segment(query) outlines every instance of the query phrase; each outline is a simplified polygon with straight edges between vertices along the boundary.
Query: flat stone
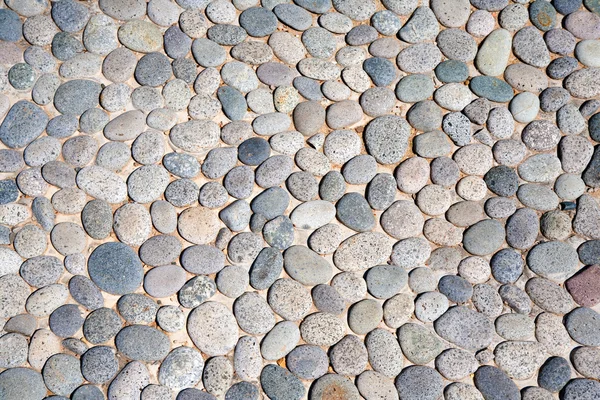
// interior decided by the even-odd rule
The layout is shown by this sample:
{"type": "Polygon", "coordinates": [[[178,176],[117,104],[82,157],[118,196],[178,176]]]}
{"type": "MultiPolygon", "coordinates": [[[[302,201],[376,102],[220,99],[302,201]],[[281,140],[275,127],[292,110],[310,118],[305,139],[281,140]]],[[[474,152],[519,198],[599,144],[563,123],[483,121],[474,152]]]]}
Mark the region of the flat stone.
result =
{"type": "Polygon", "coordinates": [[[541,308],[547,311],[560,315],[565,314],[573,308],[574,304],[572,298],[565,289],[555,283],[543,278],[533,278],[528,281],[525,289],[532,301],[541,308]]]}
{"type": "Polygon", "coordinates": [[[509,85],[505,82],[493,77],[482,76],[478,77],[474,77],[470,83],[470,89],[477,95],[485,98],[491,101],[502,103],[510,101],[513,97],[513,92],[509,85]]]}
{"type": "Polygon", "coordinates": [[[544,360],[544,354],[539,343],[535,342],[530,342],[508,341],[499,344],[494,351],[495,361],[499,368],[505,372],[509,377],[521,380],[531,378],[544,360]]]}
{"type": "Polygon", "coordinates": [[[450,309],[435,322],[434,326],[437,333],[443,338],[459,346],[468,350],[475,350],[485,348],[491,342],[492,336],[494,330],[493,325],[486,316],[462,306],[457,306],[450,309]]]}
{"type": "Polygon", "coordinates": [[[391,252],[391,243],[385,234],[374,232],[366,232],[352,236],[341,243],[334,255],[333,262],[341,271],[359,271],[369,267],[383,263],[391,252]]]}
{"type": "Polygon", "coordinates": [[[300,339],[300,331],[295,323],[288,321],[282,321],[275,325],[262,341],[260,350],[263,358],[267,360],[277,360],[283,358],[297,346],[300,339]]]}
{"type": "Polygon", "coordinates": [[[401,398],[412,399],[416,399],[420,398],[427,399],[433,399],[438,398],[442,395],[443,389],[443,380],[441,376],[435,369],[424,366],[411,366],[403,370],[398,377],[395,383],[398,393],[401,398]]]}
{"type": "Polygon", "coordinates": [[[140,286],[143,276],[142,266],[140,260],[130,247],[121,243],[115,242],[103,244],[97,247],[91,255],[88,261],[88,269],[91,279],[103,290],[107,292],[120,295],[133,292],[136,288],[140,286]],[[128,277],[126,281],[121,280],[124,275],[128,277]]]}
{"type": "Polygon", "coordinates": [[[190,336],[199,349],[205,353],[213,355],[221,355],[225,354],[234,348],[237,341],[238,329],[234,315],[221,303],[209,302],[205,302],[193,310],[188,320],[188,332],[190,336]]]}
{"type": "Polygon", "coordinates": [[[338,342],[343,337],[345,330],[344,325],[341,320],[332,314],[324,313],[314,313],[304,319],[300,326],[300,330],[302,339],[309,344],[321,346],[330,346],[338,342]]]}
{"type": "Polygon", "coordinates": [[[576,251],[571,246],[561,242],[556,241],[554,242],[548,242],[539,244],[532,248],[528,255],[527,260],[528,265],[534,272],[543,277],[561,282],[574,273],[578,266],[578,259],[576,251]]]}
{"type": "Polygon", "coordinates": [[[519,389],[516,385],[504,372],[497,368],[492,366],[482,366],[476,371],[474,381],[477,388],[485,397],[491,400],[498,400],[502,399],[513,400],[518,400],[520,397],[519,389]]]}
{"type": "Polygon", "coordinates": [[[575,301],[579,304],[586,307],[592,307],[599,303],[600,299],[598,296],[600,293],[597,276],[600,272],[600,268],[596,265],[592,265],[580,271],[565,282],[565,286],[575,301]]]}
{"type": "Polygon", "coordinates": [[[46,394],[46,387],[41,374],[29,368],[12,368],[4,371],[0,376],[0,389],[7,400],[16,400],[26,398],[34,400],[42,400],[46,394]]]}
{"type": "Polygon", "coordinates": [[[577,342],[583,345],[590,346],[597,346],[600,341],[599,329],[600,321],[600,316],[592,308],[581,307],[574,310],[566,316],[565,326],[571,337],[577,342]]]}
{"type": "Polygon", "coordinates": [[[433,332],[426,328],[420,325],[412,323],[408,323],[401,326],[398,332],[398,339],[403,353],[407,359],[413,363],[421,365],[427,364],[436,357],[443,351],[443,344],[433,332]]]}
{"type": "Polygon", "coordinates": [[[577,371],[587,378],[597,379],[599,375],[598,364],[600,353],[597,348],[589,347],[581,347],[574,350],[572,359],[573,365],[577,371]]]}

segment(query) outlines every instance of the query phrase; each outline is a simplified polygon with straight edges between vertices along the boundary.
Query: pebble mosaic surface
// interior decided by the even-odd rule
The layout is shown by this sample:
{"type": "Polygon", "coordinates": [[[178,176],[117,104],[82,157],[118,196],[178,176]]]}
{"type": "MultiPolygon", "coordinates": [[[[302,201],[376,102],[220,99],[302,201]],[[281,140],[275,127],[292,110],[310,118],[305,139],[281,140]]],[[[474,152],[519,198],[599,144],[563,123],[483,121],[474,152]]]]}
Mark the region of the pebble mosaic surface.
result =
{"type": "Polygon", "coordinates": [[[359,400],[600,400],[600,145],[600,1],[594,0],[289,0],[0,0],[0,400],[359,400]]]}

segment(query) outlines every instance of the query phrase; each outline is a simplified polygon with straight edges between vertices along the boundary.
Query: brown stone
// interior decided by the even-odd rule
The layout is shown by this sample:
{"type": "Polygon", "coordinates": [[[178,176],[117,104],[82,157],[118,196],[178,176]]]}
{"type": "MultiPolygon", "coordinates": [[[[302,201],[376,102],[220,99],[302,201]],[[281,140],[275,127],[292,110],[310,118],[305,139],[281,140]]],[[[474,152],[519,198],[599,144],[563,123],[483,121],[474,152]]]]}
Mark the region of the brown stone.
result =
{"type": "Polygon", "coordinates": [[[592,265],[584,269],[566,281],[565,286],[573,298],[579,305],[587,307],[592,307],[599,303],[600,303],[600,266],[596,265],[592,265]]]}

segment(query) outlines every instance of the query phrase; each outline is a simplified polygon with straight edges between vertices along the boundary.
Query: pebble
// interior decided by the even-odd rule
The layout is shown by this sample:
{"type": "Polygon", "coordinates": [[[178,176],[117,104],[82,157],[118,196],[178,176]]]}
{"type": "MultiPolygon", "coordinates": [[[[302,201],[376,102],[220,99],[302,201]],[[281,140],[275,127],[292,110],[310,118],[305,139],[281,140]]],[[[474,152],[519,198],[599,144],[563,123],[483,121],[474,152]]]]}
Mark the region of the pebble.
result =
{"type": "Polygon", "coordinates": [[[31,369],[21,367],[7,370],[0,375],[0,388],[6,396],[6,400],[16,400],[22,398],[28,398],[38,400],[42,400],[46,394],[46,387],[41,374],[31,369]]]}
{"type": "Polygon", "coordinates": [[[572,275],[575,271],[578,265],[578,258],[575,250],[570,246],[561,242],[556,241],[538,244],[528,253],[527,262],[529,267],[540,276],[560,282],[564,281],[567,277],[572,275]]]}
{"type": "Polygon", "coordinates": [[[446,378],[452,380],[459,380],[475,372],[478,367],[478,362],[472,354],[464,350],[458,349],[449,349],[440,354],[435,361],[436,369],[446,378]]]}
{"type": "Polygon", "coordinates": [[[139,396],[141,391],[150,383],[150,375],[146,366],[142,362],[136,361],[132,361],[123,368],[111,383],[108,389],[108,397],[130,397],[139,396]]]}
{"type": "Polygon", "coordinates": [[[482,366],[475,372],[474,383],[478,390],[487,398],[494,400],[505,399],[514,400],[518,400],[520,397],[519,389],[516,385],[504,372],[497,368],[492,366],[482,366]]]}
{"type": "Polygon", "coordinates": [[[566,290],[554,283],[544,278],[533,278],[528,281],[525,289],[534,303],[544,310],[559,314],[565,314],[571,310],[574,305],[572,299],[566,290]]]}
{"type": "Polygon", "coordinates": [[[383,311],[381,305],[374,300],[369,299],[365,299],[355,303],[348,313],[348,325],[352,331],[359,335],[367,333],[375,329],[383,317],[383,311]]]}
{"type": "Polygon", "coordinates": [[[434,324],[436,332],[443,338],[467,350],[477,350],[487,347],[492,340],[493,328],[493,324],[485,315],[469,309],[463,306],[448,309],[434,324]],[[460,326],[456,325],[460,322],[460,326]]]}
{"type": "Polygon", "coordinates": [[[434,13],[429,7],[418,7],[413,13],[410,19],[404,25],[399,32],[401,39],[409,43],[418,43],[434,39],[439,32],[439,26],[434,13]]]}
{"type": "Polygon", "coordinates": [[[442,395],[443,389],[443,380],[441,376],[435,369],[424,366],[412,366],[403,370],[398,377],[395,383],[398,393],[401,398],[412,399],[422,398],[427,399],[433,399],[438,398],[442,395]]]}
{"type": "Polygon", "coordinates": [[[185,316],[179,308],[175,306],[162,306],[157,312],[156,316],[156,320],[158,324],[161,328],[167,332],[176,332],[182,330],[185,326],[185,316]]]}
{"type": "Polygon", "coordinates": [[[598,270],[597,266],[590,266],[578,272],[575,276],[570,278],[566,281],[565,286],[575,301],[582,306],[592,307],[598,303],[596,283],[594,276],[598,274],[598,270]]]}
{"type": "Polygon", "coordinates": [[[431,71],[441,62],[442,54],[437,47],[430,43],[418,43],[410,46],[401,51],[398,55],[397,60],[398,67],[403,71],[407,73],[423,73],[431,71]]]}
{"type": "Polygon", "coordinates": [[[166,386],[175,391],[197,384],[200,380],[204,363],[200,353],[191,348],[182,346],[175,349],[170,352],[161,364],[158,375],[158,379],[161,384],[166,386]],[[185,369],[178,368],[181,365],[186,365],[185,369]]]}
{"type": "Polygon", "coordinates": [[[355,376],[360,374],[366,367],[368,356],[366,347],[357,336],[347,335],[332,347],[330,354],[330,361],[335,371],[340,374],[348,376],[355,376]]]}
{"type": "Polygon", "coordinates": [[[320,347],[311,345],[301,345],[294,349],[287,355],[286,364],[290,371],[298,377],[302,379],[313,380],[325,375],[329,362],[328,356],[320,347]]]}
{"type": "Polygon", "coordinates": [[[84,320],[81,314],[81,312],[78,306],[73,304],[67,304],[59,307],[51,313],[49,320],[49,326],[53,333],[60,337],[67,337],[72,336],[82,327],[84,320]]]}
{"type": "Polygon", "coordinates": [[[566,316],[565,322],[565,326],[570,336],[577,342],[583,345],[590,346],[597,346],[600,341],[600,337],[598,335],[598,324],[600,323],[600,319],[598,315],[592,308],[581,307],[574,310],[566,316]]]}
{"type": "Polygon", "coordinates": [[[560,391],[569,380],[571,375],[571,369],[568,361],[560,357],[552,357],[545,362],[540,369],[538,379],[538,384],[543,388],[554,393],[560,391]]]}
{"type": "Polygon", "coordinates": [[[585,377],[588,378],[596,379],[598,375],[597,361],[599,356],[597,349],[590,347],[580,347],[575,350],[573,354],[572,362],[575,369],[585,377]]]}
{"type": "Polygon", "coordinates": [[[297,325],[289,321],[282,321],[275,325],[265,337],[261,345],[261,355],[267,360],[276,360],[284,357],[296,347],[300,339],[300,332],[297,325]]]}
{"type": "Polygon", "coordinates": [[[493,15],[489,12],[485,10],[477,10],[471,14],[467,22],[466,29],[470,34],[476,37],[485,37],[493,31],[495,27],[495,21],[493,15]]]}
{"type": "Polygon", "coordinates": [[[583,398],[588,397],[588,393],[591,396],[597,396],[600,392],[600,385],[598,385],[596,381],[585,379],[574,379],[567,384],[564,389],[564,395],[566,399],[570,399],[583,398]]]}
{"type": "MultiPolygon", "coordinates": [[[[117,373],[119,369],[118,362],[114,350],[106,346],[96,346],[86,351],[81,358],[81,372],[87,381],[94,384],[102,384],[111,380],[117,373]]],[[[80,388],[74,392],[78,395],[86,390],[80,388]]],[[[94,387],[92,386],[84,386],[87,387],[94,387]]]]}
{"type": "Polygon", "coordinates": [[[420,365],[427,364],[441,353],[443,349],[442,342],[426,327],[412,323],[408,323],[403,325],[398,331],[398,339],[403,353],[409,361],[420,365]]]}
{"type": "Polygon", "coordinates": [[[305,342],[312,345],[325,346],[329,346],[335,344],[343,337],[345,329],[341,320],[332,314],[319,312],[307,316],[300,325],[300,333],[305,342]]]}
{"type": "Polygon", "coordinates": [[[529,65],[518,63],[517,64],[513,64],[507,67],[504,76],[507,82],[515,89],[536,93],[542,91],[548,87],[548,80],[546,76],[537,69],[529,65]]]}

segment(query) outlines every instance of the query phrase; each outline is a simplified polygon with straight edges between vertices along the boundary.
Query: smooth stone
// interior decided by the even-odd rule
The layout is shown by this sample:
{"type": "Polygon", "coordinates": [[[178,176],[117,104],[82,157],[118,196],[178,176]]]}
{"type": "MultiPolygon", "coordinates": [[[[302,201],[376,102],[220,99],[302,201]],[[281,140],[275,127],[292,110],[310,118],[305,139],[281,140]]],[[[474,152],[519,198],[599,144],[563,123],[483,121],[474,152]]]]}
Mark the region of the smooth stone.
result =
{"type": "MultiPolygon", "coordinates": [[[[86,351],[81,358],[81,371],[85,379],[89,382],[95,384],[102,384],[108,382],[117,374],[119,367],[117,359],[115,354],[115,350],[106,346],[97,346],[86,351]]],[[[95,386],[83,386],[83,389],[77,389],[73,395],[74,399],[79,395],[85,396],[86,387],[91,388],[95,386]]]]}
{"type": "Polygon", "coordinates": [[[369,333],[365,340],[365,344],[368,355],[369,362],[374,370],[383,376],[391,378],[396,376],[401,370],[403,365],[402,352],[397,340],[391,333],[383,329],[376,329],[369,333]]]}
{"type": "Polygon", "coordinates": [[[497,78],[484,76],[477,76],[472,79],[469,88],[477,95],[486,98],[491,101],[502,103],[509,102],[513,97],[513,92],[511,86],[497,78]]]}
{"type": "Polygon", "coordinates": [[[95,249],[88,261],[88,269],[91,279],[103,290],[107,292],[120,295],[130,293],[140,286],[143,276],[142,266],[140,260],[130,247],[122,243],[114,242],[102,244],[95,249]],[[121,278],[124,276],[129,278],[125,281],[121,278]]]}
{"type": "Polygon", "coordinates": [[[463,82],[467,79],[469,75],[468,68],[466,64],[460,61],[454,60],[446,60],[437,65],[435,69],[435,73],[437,78],[441,81],[445,83],[456,83],[463,82]]]}
{"type": "Polygon", "coordinates": [[[494,351],[495,361],[499,368],[505,372],[509,377],[520,380],[528,379],[533,376],[544,360],[544,355],[542,346],[538,342],[516,341],[506,341],[497,345],[494,351]]]}
{"type": "Polygon", "coordinates": [[[322,349],[317,346],[307,345],[303,345],[296,348],[289,353],[286,359],[286,365],[290,371],[300,378],[311,380],[316,379],[324,375],[327,371],[329,360],[326,353],[322,349]]]}
{"type": "Polygon", "coordinates": [[[306,390],[299,379],[285,369],[276,365],[270,364],[263,368],[260,378],[261,385],[266,395],[272,398],[277,398],[284,396],[292,400],[300,400],[305,394],[306,390]]]}
{"type": "Polygon", "coordinates": [[[193,310],[190,315],[187,326],[188,332],[194,343],[202,352],[212,355],[222,355],[227,353],[234,348],[237,341],[238,329],[235,318],[231,312],[221,303],[209,302],[205,302],[193,310]]]}
{"type": "Polygon", "coordinates": [[[145,387],[150,383],[150,374],[146,366],[142,362],[136,361],[132,361],[127,364],[119,373],[111,383],[108,389],[108,398],[120,398],[133,399],[140,396],[140,394],[145,387]]]}
{"type": "Polygon", "coordinates": [[[504,227],[498,222],[494,220],[484,220],[473,225],[464,233],[463,244],[466,250],[475,255],[483,255],[490,254],[497,250],[503,243],[505,234],[504,227]]]}
{"type": "Polygon", "coordinates": [[[392,204],[381,216],[380,223],[385,232],[396,239],[405,239],[419,234],[423,228],[424,220],[418,208],[412,202],[401,200],[392,204]]]}
{"type": "Polygon", "coordinates": [[[364,232],[369,231],[375,226],[375,221],[369,205],[365,198],[361,195],[357,193],[348,193],[343,196],[336,205],[337,213],[337,218],[345,225],[351,229],[358,232],[364,232]]]}
{"type": "Polygon", "coordinates": [[[575,55],[579,61],[583,64],[588,67],[600,67],[600,45],[598,40],[583,40],[577,44],[575,51],[575,55]]]}
{"type": "Polygon", "coordinates": [[[598,71],[598,68],[583,68],[574,72],[567,77],[564,84],[566,88],[572,96],[585,99],[595,97],[600,91],[600,82],[596,79],[598,71]]]}
{"type": "Polygon", "coordinates": [[[523,180],[534,183],[549,183],[555,180],[561,172],[560,160],[555,155],[551,154],[539,154],[530,157],[521,164],[519,165],[518,170],[519,174],[523,180]]]}
{"type": "Polygon", "coordinates": [[[244,379],[251,380],[258,378],[263,367],[259,344],[255,338],[248,336],[244,336],[239,340],[234,353],[234,366],[237,373],[244,379]]]}
{"type": "Polygon", "coordinates": [[[401,51],[398,55],[397,60],[398,67],[403,71],[407,73],[425,73],[431,71],[441,62],[442,54],[437,47],[430,43],[418,43],[410,46],[401,51]]]}
{"type": "Polygon", "coordinates": [[[284,267],[286,271],[292,278],[305,285],[309,286],[313,286],[318,284],[327,282],[331,277],[331,267],[328,262],[309,249],[303,246],[292,246],[285,251],[284,256],[284,267]]]}
{"type": "Polygon", "coordinates": [[[345,327],[342,321],[334,315],[326,313],[319,312],[307,316],[300,325],[300,331],[302,339],[308,344],[322,346],[330,346],[338,342],[344,335],[345,327]],[[325,325],[326,329],[322,329],[325,325]]]}
{"type": "Polygon", "coordinates": [[[535,273],[543,277],[560,282],[564,281],[568,277],[572,275],[576,270],[578,266],[578,257],[576,251],[570,245],[557,241],[551,242],[541,243],[532,248],[527,257],[527,264],[535,273]]]}
{"type": "Polygon", "coordinates": [[[470,12],[470,4],[464,0],[457,3],[441,0],[431,1],[430,6],[441,24],[447,27],[457,28],[462,26],[467,22],[470,12]]]}
{"type": "Polygon", "coordinates": [[[438,356],[435,361],[436,369],[446,378],[452,380],[459,380],[475,372],[479,365],[477,361],[473,355],[465,350],[457,349],[448,349],[438,356]]]}
{"type": "Polygon", "coordinates": [[[444,385],[442,376],[434,369],[424,366],[410,366],[403,370],[399,375],[395,383],[400,398],[415,400],[417,399],[432,400],[439,398],[442,394],[444,385]]]}
{"type": "Polygon", "coordinates": [[[521,123],[528,123],[533,121],[538,115],[540,107],[540,102],[538,96],[529,92],[523,92],[514,97],[510,103],[509,108],[515,120],[521,123]]]}
{"type": "Polygon", "coordinates": [[[598,346],[600,342],[599,325],[600,327],[600,317],[597,312],[590,308],[581,307],[574,310],[566,316],[565,322],[565,326],[569,334],[576,342],[586,346],[598,346]]]}
{"type": "Polygon", "coordinates": [[[166,386],[175,391],[180,390],[195,385],[200,381],[204,364],[201,354],[197,350],[187,347],[182,346],[171,351],[166,357],[161,364],[158,375],[158,379],[161,384],[166,386]],[[180,367],[185,364],[185,368],[180,367]]]}
{"type": "Polygon", "coordinates": [[[538,93],[544,90],[548,87],[548,79],[546,75],[538,69],[529,65],[521,63],[512,64],[505,69],[504,76],[505,80],[514,88],[520,91],[524,91],[538,93]]]}
{"type": "Polygon", "coordinates": [[[283,358],[293,350],[297,345],[300,339],[300,332],[297,326],[292,321],[282,321],[275,325],[266,335],[261,344],[260,350],[263,358],[267,360],[277,360],[283,358]]]}
{"type": "Polygon", "coordinates": [[[21,148],[26,146],[40,136],[49,121],[48,117],[42,109],[30,102],[23,100],[14,104],[5,116],[0,128],[0,140],[7,146],[11,148],[21,148]]]}
{"type": "Polygon", "coordinates": [[[401,326],[398,332],[398,339],[403,353],[407,359],[413,363],[421,365],[427,364],[436,357],[443,351],[443,343],[426,327],[412,323],[408,323],[401,326]]]}
{"type": "Polygon", "coordinates": [[[549,30],[553,28],[556,24],[557,15],[557,11],[553,5],[548,2],[534,1],[529,8],[529,13],[530,19],[534,26],[540,30],[544,32],[549,30]]]}
{"type": "Polygon", "coordinates": [[[543,388],[553,392],[557,392],[561,390],[570,379],[571,375],[571,368],[568,361],[566,359],[559,357],[551,357],[540,367],[538,378],[538,384],[543,388]]]}
{"type": "Polygon", "coordinates": [[[163,42],[161,32],[157,26],[147,21],[132,19],[120,27],[118,31],[118,37],[120,42],[126,47],[134,51],[145,53],[151,53],[159,50],[163,42]]]}
{"type": "Polygon", "coordinates": [[[17,400],[21,399],[42,400],[45,396],[47,390],[42,377],[40,373],[28,368],[12,368],[4,371],[0,376],[0,392],[6,400],[17,400]]]}
{"type": "Polygon", "coordinates": [[[381,305],[373,299],[364,299],[353,305],[348,312],[348,325],[352,331],[359,335],[365,334],[376,328],[379,324],[383,317],[383,311],[381,305]]]}
{"type": "Polygon", "coordinates": [[[492,323],[485,315],[469,309],[463,306],[459,306],[448,309],[435,323],[434,326],[437,333],[443,338],[467,350],[476,350],[484,348],[491,342],[494,329],[492,323]]]}
{"type": "Polygon", "coordinates": [[[600,371],[598,367],[600,359],[600,351],[593,347],[581,347],[574,350],[572,358],[572,362],[575,369],[586,378],[597,379],[600,375],[600,371]]]}
{"type": "Polygon", "coordinates": [[[339,393],[344,399],[353,400],[360,400],[360,395],[358,390],[350,380],[342,376],[335,374],[327,374],[316,380],[314,384],[311,393],[310,400],[325,400],[329,397],[331,393],[339,393]]]}
{"type": "Polygon", "coordinates": [[[436,39],[438,47],[447,58],[464,62],[470,62],[476,57],[477,51],[477,44],[472,36],[461,30],[452,28],[450,29],[446,29],[440,32],[436,39]]]}
{"type": "Polygon", "coordinates": [[[439,32],[439,25],[436,19],[436,16],[432,10],[428,7],[423,6],[415,9],[410,18],[399,31],[399,35],[402,40],[409,43],[417,43],[432,40],[436,37],[439,32]]]}
{"type": "Polygon", "coordinates": [[[333,261],[336,266],[343,271],[359,271],[383,263],[391,252],[391,244],[386,235],[376,232],[363,232],[350,237],[342,242],[334,254],[333,261]]]}
{"type": "Polygon", "coordinates": [[[367,126],[364,133],[364,139],[369,153],[379,162],[383,164],[394,164],[401,160],[405,153],[408,147],[409,125],[405,120],[399,117],[389,115],[378,117],[371,121],[367,126]]]}
{"type": "Polygon", "coordinates": [[[551,121],[534,121],[530,123],[523,129],[522,138],[526,146],[532,150],[543,151],[550,150],[556,147],[560,139],[560,131],[551,121]]]}
{"type": "Polygon", "coordinates": [[[546,311],[552,312],[560,315],[565,314],[573,308],[574,304],[572,299],[566,290],[557,284],[546,279],[537,277],[529,280],[526,285],[525,290],[534,303],[546,311]]]}
{"type": "Polygon", "coordinates": [[[582,379],[580,378],[571,380],[565,387],[563,391],[565,400],[587,399],[591,399],[600,395],[600,385],[597,381],[586,379],[582,379]]]}
{"type": "Polygon", "coordinates": [[[538,211],[549,211],[555,209],[559,203],[559,197],[553,192],[551,188],[545,186],[534,184],[525,184],[520,186],[517,195],[520,201],[526,206],[538,211]]]}
{"type": "Polygon", "coordinates": [[[482,366],[475,372],[474,383],[478,390],[483,394],[484,398],[491,400],[498,400],[502,399],[509,400],[520,400],[520,395],[519,390],[516,384],[500,369],[492,366],[482,366]]]}
{"type": "Polygon", "coordinates": [[[291,213],[290,218],[295,226],[301,229],[307,229],[314,230],[329,223],[335,216],[335,208],[331,203],[321,200],[316,200],[304,203],[299,206],[291,213]]]}
{"type": "MultiPolygon", "coordinates": [[[[565,286],[575,301],[582,306],[591,307],[595,306],[600,300],[599,294],[600,290],[597,277],[600,273],[600,267],[593,265],[581,270],[575,275],[570,278],[565,282],[565,286]]],[[[581,259],[581,246],[579,249],[581,259]]]]}

